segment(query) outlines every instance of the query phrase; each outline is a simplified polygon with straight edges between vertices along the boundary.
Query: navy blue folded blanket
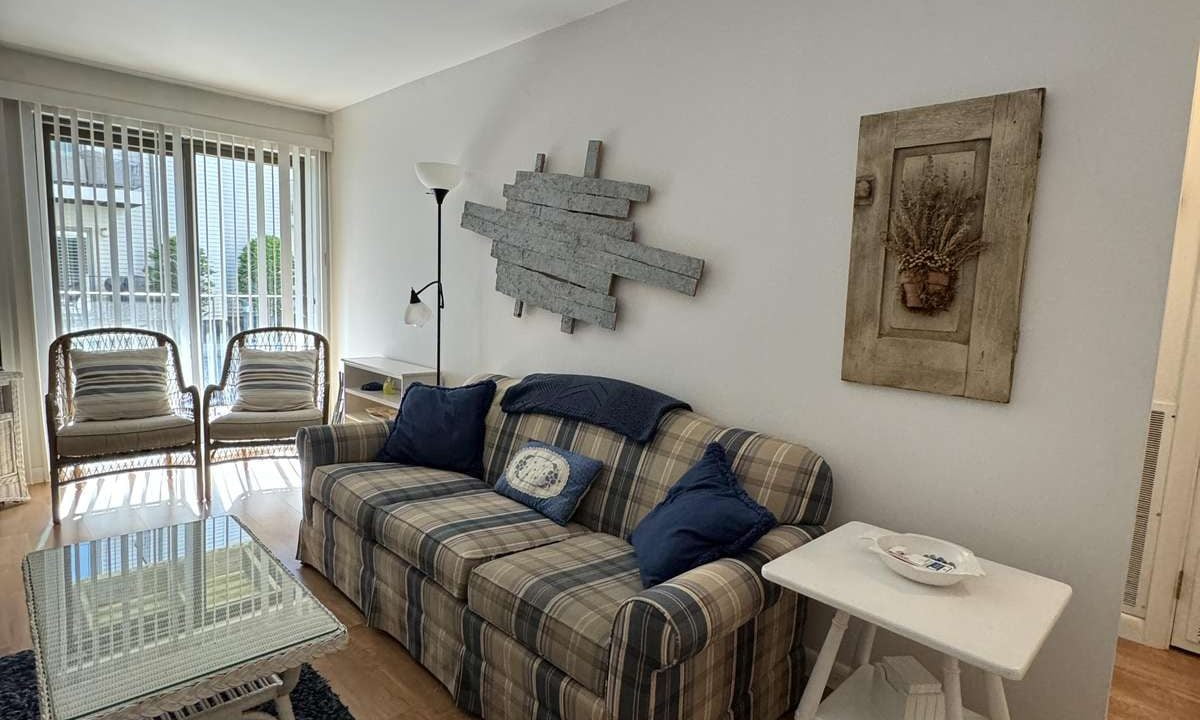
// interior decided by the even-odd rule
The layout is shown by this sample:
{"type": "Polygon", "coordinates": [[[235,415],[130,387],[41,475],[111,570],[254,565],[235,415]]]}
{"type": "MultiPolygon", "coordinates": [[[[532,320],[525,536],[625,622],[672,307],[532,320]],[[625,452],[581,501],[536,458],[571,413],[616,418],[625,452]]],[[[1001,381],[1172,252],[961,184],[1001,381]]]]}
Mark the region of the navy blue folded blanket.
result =
{"type": "Polygon", "coordinates": [[[537,413],[584,421],[606,428],[640,443],[647,443],[653,436],[660,418],[669,411],[680,408],[690,410],[689,404],[653,390],[624,381],[603,377],[567,374],[543,374],[528,375],[505,393],[501,404],[502,410],[508,413],[537,413]]]}

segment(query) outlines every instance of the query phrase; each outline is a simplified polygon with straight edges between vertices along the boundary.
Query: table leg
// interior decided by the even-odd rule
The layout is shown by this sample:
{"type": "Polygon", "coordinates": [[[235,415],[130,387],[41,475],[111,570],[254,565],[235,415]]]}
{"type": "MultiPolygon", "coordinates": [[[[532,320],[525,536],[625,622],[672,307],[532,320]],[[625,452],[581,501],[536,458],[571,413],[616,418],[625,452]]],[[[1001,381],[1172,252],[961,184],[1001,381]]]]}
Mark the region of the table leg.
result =
{"type": "Polygon", "coordinates": [[[823,694],[826,687],[839,649],[849,621],[849,615],[844,611],[839,610],[835,614],[827,635],[811,671],[803,694],[795,713],[795,720],[814,720],[823,694]]]}
{"type": "Polygon", "coordinates": [[[292,705],[290,699],[290,693],[298,684],[300,669],[299,667],[295,667],[284,672],[281,677],[283,684],[279,691],[279,695],[275,701],[277,713],[279,720],[295,720],[292,705]]]}
{"type": "Polygon", "coordinates": [[[946,706],[945,720],[963,720],[963,708],[961,694],[961,684],[959,662],[956,658],[944,654],[943,659],[943,675],[942,680],[946,706]]]}
{"type": "Polygon", "coordinates": [[[1010,720],[1010,715],[1008,707],[1002,678],[994,673],[985,673],[985,681],[987,696],[989,715],[990,720],[1010,720]]]}
{"type": "Polygon", "coordinates": [[[877,627],[870,623],[864,623],[857,643],[855,655],[855,669],[862,667],[870,663],[871,655],[876,634],[877,627]]]}

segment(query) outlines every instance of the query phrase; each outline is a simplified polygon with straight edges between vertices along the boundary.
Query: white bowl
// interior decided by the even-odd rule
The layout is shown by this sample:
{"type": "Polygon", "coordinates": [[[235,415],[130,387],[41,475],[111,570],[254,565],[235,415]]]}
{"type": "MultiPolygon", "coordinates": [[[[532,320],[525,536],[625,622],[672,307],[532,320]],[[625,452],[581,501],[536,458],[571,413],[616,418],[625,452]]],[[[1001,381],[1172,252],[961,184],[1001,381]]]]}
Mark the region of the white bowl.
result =
{"type": "Polygon", "coordinates": [[[869,549],[876,553],[887,567],[903,577],[928,585],[947,586],[953,585],[968,577],[977,577],[985,574],[976,556],[968,549],[941,539],[917,534],[888,534],[879,536],[865,536],[864,540],[869,541],[869,549]],[[900,546],[910,555],[931,556],[942,559],[953,569],[939,570],[920,567],[907,562],[889,551],[900,546]]]}

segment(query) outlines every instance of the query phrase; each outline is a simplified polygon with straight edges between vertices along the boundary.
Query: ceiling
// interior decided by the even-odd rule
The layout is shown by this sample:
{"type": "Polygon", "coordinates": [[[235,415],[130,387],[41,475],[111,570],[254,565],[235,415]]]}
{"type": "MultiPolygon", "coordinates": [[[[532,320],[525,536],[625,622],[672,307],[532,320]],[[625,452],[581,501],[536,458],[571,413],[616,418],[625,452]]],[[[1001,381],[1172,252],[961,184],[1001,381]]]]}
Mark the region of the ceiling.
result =
{"type": "Polygon", "coordinates": [[[621,0],[303,0],[207,0],[201,3],[155,0],[60,0],[50,3],[21,0],[0,0],[0,43],[101,66],[315,110],[332,111],[618,4],[621,0]]]}

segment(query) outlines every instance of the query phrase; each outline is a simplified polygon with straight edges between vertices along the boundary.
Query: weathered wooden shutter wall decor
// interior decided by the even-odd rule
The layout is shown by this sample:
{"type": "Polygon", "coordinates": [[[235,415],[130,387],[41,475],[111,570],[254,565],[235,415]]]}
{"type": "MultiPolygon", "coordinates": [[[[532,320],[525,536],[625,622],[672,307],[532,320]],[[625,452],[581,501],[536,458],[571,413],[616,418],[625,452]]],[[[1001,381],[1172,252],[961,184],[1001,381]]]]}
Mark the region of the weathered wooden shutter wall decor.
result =
{"type": "MultiPolygon", "coordinates": [[[[844,380],[1003,402],[1009,402],[1018,333],[1021,286],[1040,147],[1044,88],[1011,93],[861,117],[855,192],[842,374],[844,380]],[[972,235],[979,247],[948,274],[931,270],[924,277],[904,268],[916,265],[925,273],[921,260],[896,250],[897,222],[911,228],[913,213],[903,214],[906,198],[919,202],[915,189],[932,187],[947,179],[971,201],[961,205],[963,236],[972,235]],[[922,307],[923,298],[934,298],[938,291],[942,300],[922,307]],[[947,294],[945,284],[948,276],[953,285],[947,294]],[[921,186],[923,177],[933,184],[921,186]]],[[[936,207],[938,192],[929,192],[930,202],[936,207]]]]}
{"type": "Polygon", "coordinates": [[[694,296],[704,267],[704,260],[634,242],[634,222],[628,219],[634,202],[647,202],[651,191],[648,185],[599,178],[601,140],[591,140],[588,145],[582,176],[546,172],[546,154],[537,154],[532,172],[518,170],[514,184],[504,186],[505,207],[501,209],[466,201],[460,226],[492,240],[492,256],[497,259],[496,290],[515,299],[513,316],[522,317],[526,303],[561,315],[560,331],[573,334],[577,319],[611,330],[616,329],[617,303],[613,291],[613,279],[620,276],[694,296]]]}

